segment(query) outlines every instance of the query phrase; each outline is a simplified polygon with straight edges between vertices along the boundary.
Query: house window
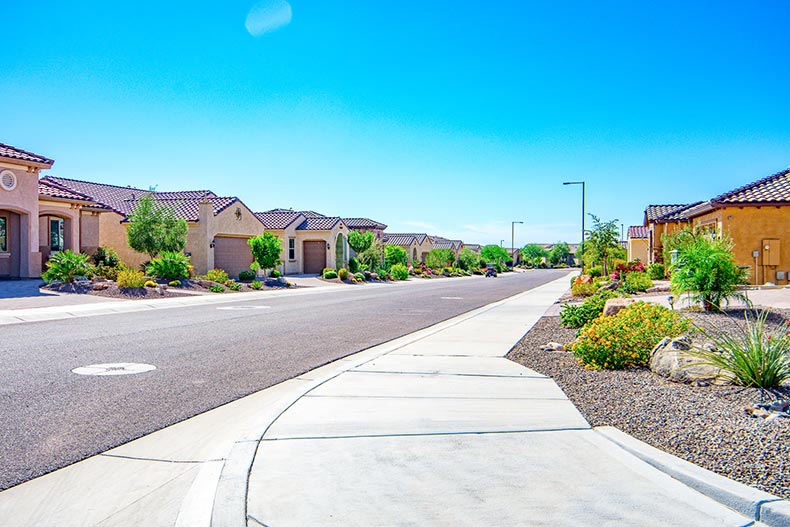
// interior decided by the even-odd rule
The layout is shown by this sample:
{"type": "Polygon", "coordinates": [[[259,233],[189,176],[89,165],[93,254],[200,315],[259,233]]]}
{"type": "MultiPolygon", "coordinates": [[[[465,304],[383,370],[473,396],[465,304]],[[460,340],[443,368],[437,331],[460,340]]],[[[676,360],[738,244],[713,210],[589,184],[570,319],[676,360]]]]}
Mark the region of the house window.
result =
{"type": "Polygon", "coordinates": [[[50,251],[60,251],[64,250],[64,221],[61,219],[50,219],[50,251]]]}
{"type": "Polygon", "coordinates": [[[0,252],[7,252],[8,248],[7,239],[7,217],[0,217],[0,252]]]}
{"type": "Polygon", "coordinates": [[[288,259],[291,260],[295,260],[295,238],[289,238],[288,243],[288,259]]]}

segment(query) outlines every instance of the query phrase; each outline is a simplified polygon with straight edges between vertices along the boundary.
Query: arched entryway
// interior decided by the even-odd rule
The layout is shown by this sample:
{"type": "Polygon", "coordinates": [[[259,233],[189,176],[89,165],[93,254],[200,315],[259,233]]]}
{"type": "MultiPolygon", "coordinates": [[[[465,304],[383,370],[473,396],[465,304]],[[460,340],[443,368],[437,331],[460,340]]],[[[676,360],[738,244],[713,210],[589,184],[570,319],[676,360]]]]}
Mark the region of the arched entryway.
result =
{"type": "Polygon", "coordinates": [[[21,249],[23,245],[21,242],[21,225],[23,216],[16,212],[6,209],[0,209],[0,278],[16,278],[20,277],[21,262],[21,249]]]}
{"type": "Polygon", "coordinates": [[[40,211],[39,216],[39,250],[42,260],[42,270],[46,269],[46,263],[53,254],[66,250],[71,250],[75,252],[79,252],[77,236],[75,232],[75,218],[59,211],[40,211]]]}

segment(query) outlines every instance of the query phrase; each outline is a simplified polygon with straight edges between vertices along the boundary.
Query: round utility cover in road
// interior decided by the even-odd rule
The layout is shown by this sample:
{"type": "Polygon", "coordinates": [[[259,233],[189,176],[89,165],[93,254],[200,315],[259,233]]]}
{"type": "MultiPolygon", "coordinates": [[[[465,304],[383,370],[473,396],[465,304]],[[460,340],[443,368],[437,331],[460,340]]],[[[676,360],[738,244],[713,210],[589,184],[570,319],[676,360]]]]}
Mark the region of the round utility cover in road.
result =
{"type": "Polygon", "coordinates": [[[268,309],[271,307],[269,306],[225,306],[223,307],[219,307],[216,309],[221,310],[249,310],[264,309],[268,309]]]}
{"type": "Polygon", "coordinates": [[[448,300],[460,300],[464,298],[460,297],[441,297],[441,299],[448,300]]]}
{"type": "Polygon", "coordinates": [[[81,375],[105,376],[112,375],[126,375],[142,373],[157,369],[153,365],[141,363],[105,363],[103,364],[97,364],[80,367],[71,370],[73,373],[81,375]]]}

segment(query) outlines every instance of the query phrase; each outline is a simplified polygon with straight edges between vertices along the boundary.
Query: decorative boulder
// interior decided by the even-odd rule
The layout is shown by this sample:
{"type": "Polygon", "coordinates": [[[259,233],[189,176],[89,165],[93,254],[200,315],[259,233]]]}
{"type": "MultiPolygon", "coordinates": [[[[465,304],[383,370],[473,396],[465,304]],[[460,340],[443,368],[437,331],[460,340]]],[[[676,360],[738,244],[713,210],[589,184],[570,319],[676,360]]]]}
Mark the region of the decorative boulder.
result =
{"type": "Polygon", "coordinates": [[[661,285],[653,287],[647,289],[645,293],[655,293],[670,292],[670,287],[667,285],[661,285]]]}
{"type": "Polygon", "coordinates": [[[634,300],[626,298],[613,298],[607,300],[604,307],[603,316],[613,316],[620,312],[620,311],[634,303],[634,300]]]}
{"type": "Polygon", "coordinates": [[[548,342],[547,344],[540,346],[540,351],[549,351],[558,352],[567,351],[564,345],[560,343],[554,342],[548,342]]]}
{"type": "Polygon", "coordinates": [[[591,275],[583,274],[585,275],[581,275],[578,279],[578,283],[585,284],[589,284],[593,282],[593,279],[591,275]]]}
{"type": "Polygon", "coordinates": [[[688,335],[673,339],[667,337],[657,344],[651,352],[649,364],[651,371],[674,382],[704,386],[713,384],[722,385],[733,384],[733,377],[717,367],[702,363],[702,359],[688,352],[697,349],[715,349],[708,343],[695,342],[688,335]]]}
{"type": "Polygon", "coordinates": [[[93,284],[92,289],[95,291],[101,291],[105,290],[109,288],[109,283],[107,282],[97,282],[93,284]]]}
{"type": "Polygon", "coordinates": [[[600,289],[603,290],[616,290],[620,287],[621,283],[619,280],[615,279],[609,282],[601,287],[600,289]]]}

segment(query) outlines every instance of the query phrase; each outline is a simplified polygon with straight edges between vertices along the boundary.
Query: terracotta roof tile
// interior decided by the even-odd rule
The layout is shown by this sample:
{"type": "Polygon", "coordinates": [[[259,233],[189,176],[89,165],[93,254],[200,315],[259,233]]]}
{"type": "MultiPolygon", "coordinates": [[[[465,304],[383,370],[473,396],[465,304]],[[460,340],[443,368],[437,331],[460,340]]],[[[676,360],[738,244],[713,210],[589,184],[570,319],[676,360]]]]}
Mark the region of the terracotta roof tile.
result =
{"type": "Polygon", "coordinates": [[[39,180],[38,185],[38,194],[41,196],[92,203],[93,201],[89,197],[60,187],[46,180],[39,180]]]}
{"type": "Polygon", "coordinates": [[[288,209],[273,209],[268,211],[255,213],[256,216],[266,229],[279,230],[284,229],[293,223],[298,220],[304,220],[302,213],[288,209]]]}
{"type": "Polygon", "coordinates": [[[17,148],[13,146],[2,143],[0,143],[0,157],[4,157],[14,159],[48,165],[51,167],[54,163],[54,160],[45,157],[34,153],[17,148]]]}
{"type": "Polygon", "coordinates": [[[649,228],[645,226],[629,226],[628,231],[628,239],[645,239],[649,237],[649,228]]]}
{"type": "Polygon", "coordinates": [[[383,240],[385,244],[401,246],[409,246],[415,243],[419,243],[416,238],[413,234],[401,233],[385,233],[383,240]]]}
{"type": "Polygon", "coordinates": [[[356,229],[360,228],[367,229],[380,229],[382,230],[387,228],[387,225],[368,218],[343,218],[344,223],[348,226],[349,229],[356,229]]]}
{"type": "Polygon", "coordinates": [[[701,203],[701,201],[689,204],[654,205],[649,205],[645,211],[645,214],[648,222],[684,221],[688,218],[683,214],[686,210],[701,203]]]}
{"type": "MultiPolygon", "coordinates": [[[[297,228],[297,230],[308,230],[312,231],[317,230],[330,230],[342,220],[338,217],[328,217],[321,215],[315,216],[307,216],[297,228]]],[[[301,213],[306,216],[305,212],[301,213]]]]}
{"type": "Polygon", "coordinates": [[[710,201],[716,204],[767,203],[790,203],[790,168],[720,195],[710,201]]]}

